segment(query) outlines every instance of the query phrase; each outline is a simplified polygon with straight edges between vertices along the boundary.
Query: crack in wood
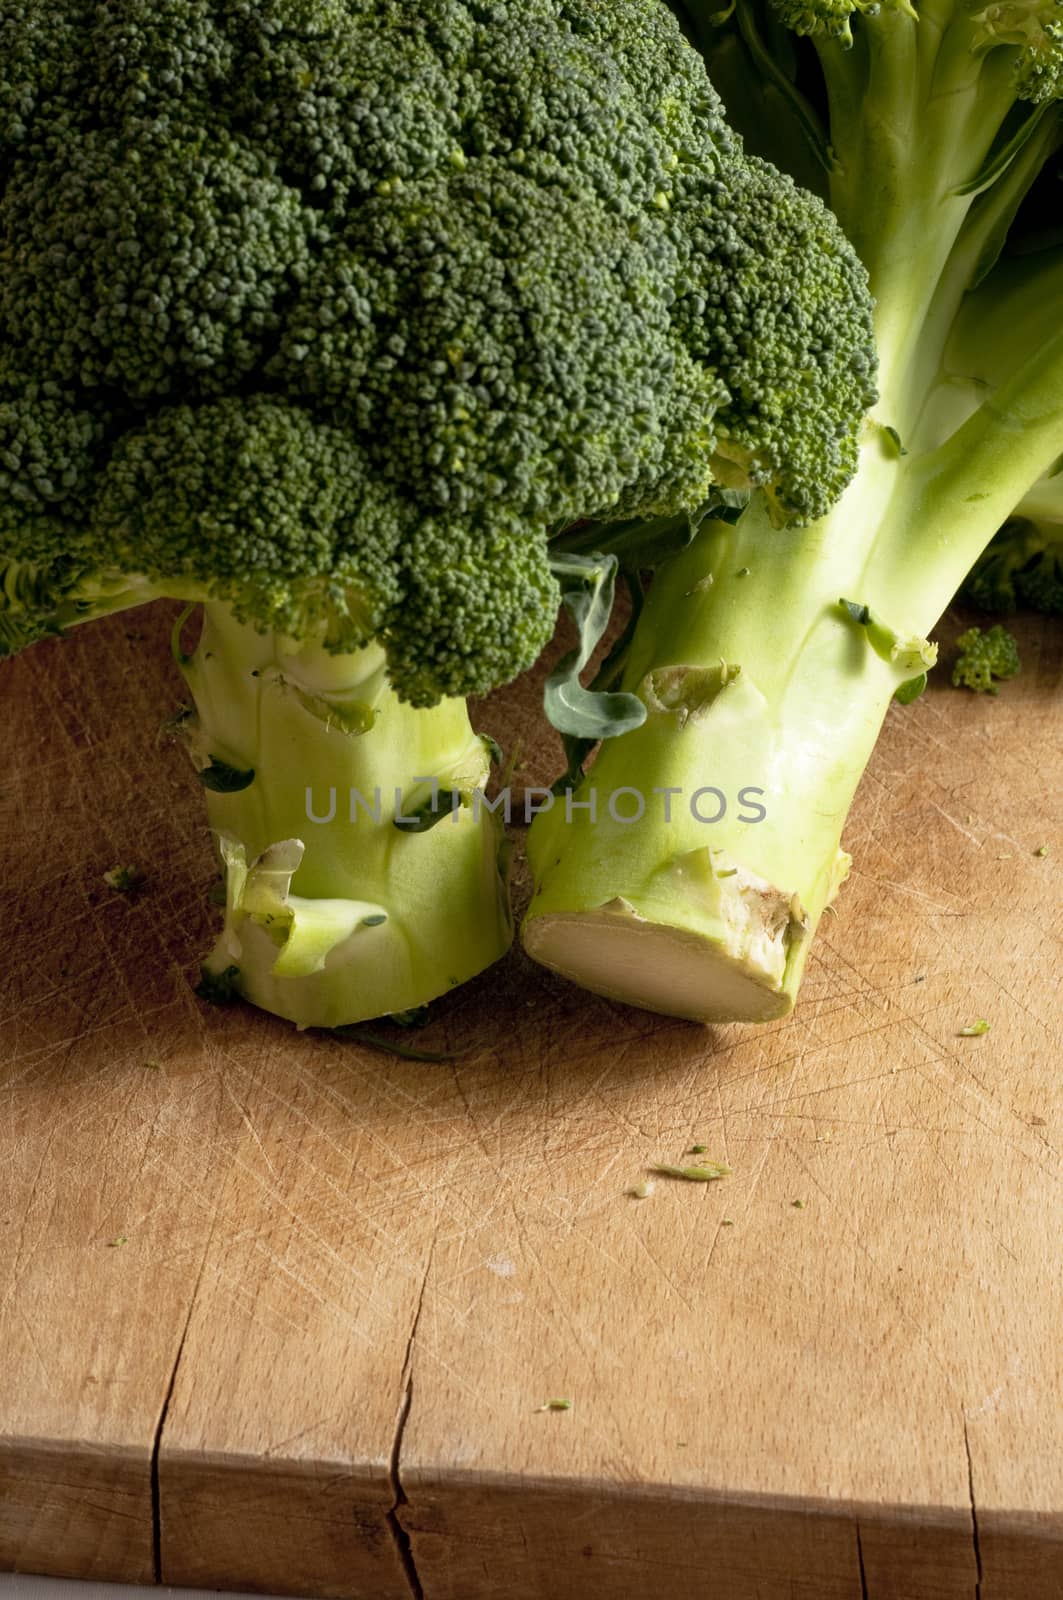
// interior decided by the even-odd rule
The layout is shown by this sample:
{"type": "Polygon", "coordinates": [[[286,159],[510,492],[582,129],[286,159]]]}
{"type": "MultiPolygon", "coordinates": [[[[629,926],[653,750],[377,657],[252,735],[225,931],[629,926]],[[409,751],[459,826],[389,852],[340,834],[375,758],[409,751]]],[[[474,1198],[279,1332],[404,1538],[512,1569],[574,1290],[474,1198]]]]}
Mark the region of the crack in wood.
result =
{"type": "Polygon", "coordinates": [[[862,1536],[859,1522],[856,1527],[856,1543],[861,1591],[861,1600],[869,1600],[869,1594],[862,1545],[862,1536]]]}
{"type": "Polygon", "coordinates": [[[162,1567],[162,1538],[159,1463],[162,1435],[174,1390],[177,1376],[195,1305],[195,1294],[192,1299],[181,1336],[154,1435],[150,1471],[151,1485],[153,1561],[154,1581],[157,1586],[163,1584],[162,1567]]]}
{"type": "Polygon", "coordinates": [[[394,1499],[386,1519],[413,1600],[424,1600],[424,1592],[414,1559],[410,1535],[400,1520],[400,1512],[409,1502],[401,1480],[401,1449],[412,1406],[412,1358],[435,1247],[433,1238],[426,1264],[404,1357],[402,1372],[403,1391],[390,1458],[390,1479],[394,1499]]]}
{"type": "Polygon", "coordinates": [[[975,1600],[981,1600],[983,1575],[982,1559],[981,1555],[978,1518],[974,1490],[973,1467],[966,1414],[963,1415],[963,1431],[968,1473],[968,1484],[972,1526],[972,1532],[976,1571],[976,1577],[974,1594],[975,1600]]]}
{"type": "Polygon", "coordinates": [[[218,1212],[216,1209],[211,1219],[208,1235],[200,1263],[159,1416],[154,1434],[150,1470],[150,1479],[152,1510],[152,1539],[154,1582],[159,1585],[163,1584],[162,1565],[162,1536],[160,1470],[160,1458],[162,1438],[186,1342],[218,1223],[218,1212]]]}

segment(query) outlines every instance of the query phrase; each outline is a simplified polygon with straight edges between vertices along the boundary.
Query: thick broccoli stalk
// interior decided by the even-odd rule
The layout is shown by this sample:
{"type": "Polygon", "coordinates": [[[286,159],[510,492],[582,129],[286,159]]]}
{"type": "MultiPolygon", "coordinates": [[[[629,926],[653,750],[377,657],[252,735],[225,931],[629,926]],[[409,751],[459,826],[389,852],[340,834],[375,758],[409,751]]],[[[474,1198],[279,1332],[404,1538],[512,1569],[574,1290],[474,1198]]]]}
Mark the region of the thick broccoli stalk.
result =
{"type": "Polygon", "coordinates": [[[402,703],[389,685],[384,652],[375,644],[346,656],[257,631],[237,621],[228,606],[207,605],[201,635],[193,655],[179,659],[195,707],[177,724],[204,784],[208,814],[225,874],[226,923],[205,970],[228,975],[237,994],[301,1026],[333,1027],[423,1005],[485,969],[507,949],[511,936],[505,846],[499,819],[477,799],[486,791],[491,758],[486,742],[473,733],[463,700],[448,699],[423,712],[402,703]]]}
{"type": "Polygon", "coordinates": [[[530,855],[538,888],[523,933],[531,956],[598,992],[668,1014],[697,1019],[769,1020],[787,1012],[800,983],[812,932],[849,866],[839,835],[892,693],[913,669],[876,655],[838,601],[861,580],[844,525],[834,524],[831,549],[812,562],[792,532],[774,529],[762,508],[731,524],[707,522],[687,549],[661,569],[647,598],[623,681],[648,707],[643,727],[603,745],[582,785],[558,798],[531,830],[530,855]]]}
{"type": "MultiPolygon", "coordinates": [[[[881,388],[853,481],[824,517],[789,495],[789,519],[807,525],[779,531],[780,505],[758,491],[734,528],[709,524],[658,572],[629,644],[622,685],[647,705],[646,725],[604,746],[565,810],[564,797],[531,830],[537,889],[523,930],[527,949],[553,968],[613,997],[699,1020],[772,1019],[792,1007],[815,926],[846,868],[839,844],[846,813],[891,697],[915,699],[937,654],[926,637],[991,537],[1021,504],[1042,504],[1063,451],[1063,333],[1060,322],[1059,183],[1036,184],[1061,144],[1063,32],[1054,0],[976,9],[952,0],[850,6],[843,0],[740,0],[728,11],[707,0],[675,0],[710,63],[723,58],[734,92],[760,82],[760,103],[780,111],[770,148],[791,139],[820,164],[822,191],[870,274],[881,388]],[[640,821],[600,820],[612,790],[627,788],[646,799],[640,821]],[[728,811],[712,824],[690,816],[690,798],[707,785],[722,791],[728,811]],[[1022,208],[1037,211],[1021,260],[1001,259],[1022,208]],[[664,820],[655,790],[674,787],[672,821],[664,820]],[[785,28],[810,38],[805,54],[794,50],[785,28]],[[599,823],[582,808],[597,789],[599,823]]],[[[805,441],[794,436],[790,460],[810,469],[805,441]]],[[[781,421],[776,455],[788,456],[781,421]]]]}

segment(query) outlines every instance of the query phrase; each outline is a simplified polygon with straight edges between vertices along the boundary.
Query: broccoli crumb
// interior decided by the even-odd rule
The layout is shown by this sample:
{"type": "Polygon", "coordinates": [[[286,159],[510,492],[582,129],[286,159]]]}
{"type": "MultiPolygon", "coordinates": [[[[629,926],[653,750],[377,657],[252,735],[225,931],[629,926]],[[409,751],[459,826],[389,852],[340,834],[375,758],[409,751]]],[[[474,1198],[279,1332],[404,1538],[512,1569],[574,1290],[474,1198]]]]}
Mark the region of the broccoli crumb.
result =
{"type": "Polygon", "coordinates": [[[1016,639],[1000,624],[995,624],[984,632],[976,626],[966,630],[956,641],[959,656],[953,668],[952,682],[955,687],[965,687],[979,693],[998,694],[996,682],[1010,680],[1020,673],[1021,666],[1016,639]]]}
{"type": "Polygon", "coordinates": [[[124,865],[118,865],[103,873],[102,877],[103,881],[109,888],[122,893],[131,893],[140,887],[143,881],[143,875],[140,869],[134,864],[124,865]]]}
{"type": "Polygon", "coordinates": [[[643,1199],[651,1196],[655,1191],[655,1185],[650,1181],[646,1180],[639,1183],[632,1187],[628,1192],[632,1198],[643,1199]]]}
{"type": "Polygon", "coordinates": [[[108,1248],[117,1249],[125,1245],[128,1241],[127,1235],[121,1234],[108,1241],[108,1248]]]}
{"type": "Polygon", "coordinates": [[[572,1400],[565,1398],[555,1398],[547,1401],[541,1406],[536,1409],[538,1413],[550,1411],[551,1412],[564,1412],[572,1409],[572,1400]]]}
{"type": "Polygon", "coordinates": [[[805,1209],[805,1200],[798,1198],[791,1200],[791,1206],[795,1209],[805,1209]]]}
{"type": "Polygon", "coordinates": [[[1034,856],[1040,858],[1048,857],[1050,853],[1048,844],[1042,844],[1033,851],[1034,856]]]}
{"type": "Polygon", "coordinates": [[[959,1036],[964,1037],[979,1037],[987,1034],[990,1030],[990,1026],[989,1022],[983,1019],[979,1019],[963,1027],[959,1031],[959,1036]]]}
{"type": "Polygon", "coordinates": [[[696,1165],[685,1167],[670,1165],[656,1165],[650,1169],[656,1174],[696,1182],[712,1181],[731,1174],[732,1168],[721,1163],[707,1162],[696,1165]]]}
{"type": "Polygon", "coordinates": [[[692,1154],[700,1155],[706,1153],[708,1146],[699,1143],[692,1146],[690,1152],[692,1154]]]}

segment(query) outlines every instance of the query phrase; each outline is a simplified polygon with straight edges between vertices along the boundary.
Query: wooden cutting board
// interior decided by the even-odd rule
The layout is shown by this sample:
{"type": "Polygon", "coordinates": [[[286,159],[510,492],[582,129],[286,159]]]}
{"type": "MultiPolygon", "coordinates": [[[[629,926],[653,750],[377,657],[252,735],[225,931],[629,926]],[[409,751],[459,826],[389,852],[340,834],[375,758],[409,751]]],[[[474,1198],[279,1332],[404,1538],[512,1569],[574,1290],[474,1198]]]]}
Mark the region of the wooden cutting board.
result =
{"type": "MultiPolygon", "coordinates": [[[[210,938],[212,861],[186,759],[155,736],[176,698],[164,609],[126,615],[4,665],[0,677],[0,898],[6,935],[0,985],[0,1566],[21,1571],[385,1600],[671,1600],[1057,1600],[1063,1593],[1063,1209],[1059,1200],[1063,1133],[1063,630],[1021,626],[1025,674],[993,701],[941,687],[891,717],[847,831],[855,872],[819,937],[799,1012],[784,1024],[712,1029],[656,1018],[579,993],[516,955],[443,1005],[417,1043],[456,1058],[423,1064],[195,1000],[189,979],[210,938]],[[734,1169],[713,1186],[660,1182],[649,1200],[627,1197],[652,1162],[678,1160],[696,1142],[734,1169]],[[102,886],[103,870],[129,860],[147,869],[146,889],[131,899],[102,886]],[[958,1037],[977,1016],[992,1023],[986,1038],[958,1037]]],[[[508,745],[525,737],[524,780],[552,776],[549,744],[534,734],[536,690],[499,694],[481,720],[508,745]]]]}

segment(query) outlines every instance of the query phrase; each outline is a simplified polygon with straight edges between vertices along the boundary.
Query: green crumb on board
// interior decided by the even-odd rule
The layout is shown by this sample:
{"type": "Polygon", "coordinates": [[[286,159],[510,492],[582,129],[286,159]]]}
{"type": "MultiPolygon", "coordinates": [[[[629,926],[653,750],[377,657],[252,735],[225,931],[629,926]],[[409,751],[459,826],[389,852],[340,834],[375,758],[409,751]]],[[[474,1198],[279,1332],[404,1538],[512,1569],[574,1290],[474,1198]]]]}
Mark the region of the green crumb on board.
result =
{"type": "Polygon", "coordinates": [[[1033,853],[1036,857],[1043,858],[1047,857],[1049,854],[1049,846],[1046,844],[1042,844],[1036,848],[1033,853]]]}
{"type": "Polygon", "coordinates": [[[691,1147],[690,1154],[700,1155],[706,1153],[708,1147],[703,1144],[695,1144],[691,1147]]]}
{"type": "Polygon", "coordinates": [[[965,1026],[959,1030],[959,1036],[964,1037],[979,1037],[988,1033],[990,1029],[990,1024],[984,1019],[979,1019],[965,1026]]]}
{"type": "Polygon", "coordinates": [[[537,1408],[537,1412],[562,1412],[572,1409],[572,1400],[565,1398],[557,1398],[546,1401],[542,1406],[537,1408]]]}
{"type": "Polygon", "coordinates": [[[642,1181],[631,1188],[628,1192],[631,1197],[637,1199],[643,1199],[652,1195],[655,1190],[655,1185],[650,1181],[642,1181]]]}
{"type": "Polygon", "coordinates": [[[657,1165],[650,1169],[656,1174],[694,1182],[706,1182],[719,1179],[731,1174],[731,1168],[721,1163],[707,1162],[691,1166],[657,1165]]]}
{"type": "Polygon", "coordinates": [[[108,1248],[116,1249],[125,1245],[128,1242],[127,1235],[121,1234],[108,1241],[108,1248]]]}
{"type": "Polygon", "coordinates": [[[102,874],[103,882],[112,889],[122,893],[130,893],[138,887],[142,880],[141,870],[134,864],[115,866],[102,874]]]}
{"type": "Polygon", "coordinates": [[[805,1200],[798,1198],[791,1201],[791,1206],[796,1209],[805,1209],[805,1200]]]}

